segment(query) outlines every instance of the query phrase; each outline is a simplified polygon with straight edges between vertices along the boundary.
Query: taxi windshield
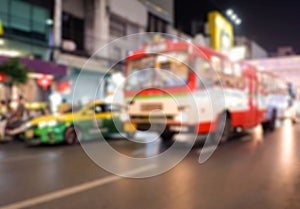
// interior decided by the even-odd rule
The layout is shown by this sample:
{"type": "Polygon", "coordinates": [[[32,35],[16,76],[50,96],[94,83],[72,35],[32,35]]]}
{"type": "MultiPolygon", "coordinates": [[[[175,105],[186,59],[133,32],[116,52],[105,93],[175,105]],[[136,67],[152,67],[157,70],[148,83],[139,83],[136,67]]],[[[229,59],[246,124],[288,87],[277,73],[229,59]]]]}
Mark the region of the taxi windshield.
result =
{"type": "Polygon", "coordinates": [[[146,57],[140,58],[133,60],[129,61],[128,66],[128,76],[127,81],[125,84],[125,90],[138,90],[146,88],[156,88],[158,87],[163,88],[183,86],[187,84],[188,80],[188,74],[189,70],[188,65],[188,53],[183,51],[177,52],[171,52],[163,54],[152,54],[146,57]]]}

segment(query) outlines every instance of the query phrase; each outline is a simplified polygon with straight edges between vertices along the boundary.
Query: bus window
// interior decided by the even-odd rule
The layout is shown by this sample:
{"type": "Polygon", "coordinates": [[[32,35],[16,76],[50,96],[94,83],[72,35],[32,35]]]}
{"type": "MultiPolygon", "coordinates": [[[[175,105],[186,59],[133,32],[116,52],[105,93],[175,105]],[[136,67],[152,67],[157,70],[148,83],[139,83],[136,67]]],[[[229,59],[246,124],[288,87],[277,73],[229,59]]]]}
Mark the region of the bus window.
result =
{"type": "Polygon", "coordinates": [[[227,60],[223,60],[223,72],[228,75],[233,75],[232,63],[231,62],[227,60]]]}
{"type": "Polygon", "coordinates": [[[234,76],[226,74],[222,74],[222,83],[224,87],[233,88],[236,86],[236,81],[234,76]]]}
{"type": "Polygon", "coordinates": [[[264,75],[262,73],[258,72],[257,77],[258,75],[258,79],[259,93],[261,94],[265,94],[266,87],[264,79],[264,75]]]}
{"type": "Polygon", "coordinates": [[[125,88],[127,91],[138,90],[146,88],[169,87],[174,87],[183,86],[188,83],[189,71],[189,67],[187,66],[189,55],[184,51],[175,52],[167,53],[163,55],[152,54],[148,56],[129,61],[127,70],[128,78],[125,84],[125,88]]]}
{"type": "Polygon", "coordinates": [[[221,80],[224,87],[234,88],[236,86],[236,82],[235,77],[233,73],[232,64],[229,60],[224,59],[223,61],[222,59],[223,70],[221,76],[222,74],[222,78],[221,80]]]}
{"type": "Polygon", "coordinates": [[[276,93],[281,95],[283,96],[287,96],[288,94],[288,86],[286,82],[285,81],[278,78],[276,79],[279,80],[275,83],[277,83],[276,88],[277,86],[276,93]]]}
{"type": "Polygon", "coordinates": [[[233,74],[235,78],[235,84],[237,88],[243,89],[245,87],[245,83],[244,79],[242,75],[242,68],[240,64],[236,63],[233,66],[233,74]]]}
{"type": "Polygon", "coordinates": [[[187,65],[188,60],[187,59],[188,56],[184,53],[184,54],[180,53],[176,53],[176,54],[173,53],[169,55],[171,56],[159,55],[157,59],[157,60],[159,68],[160,70],[156,74],[158,79],[155,80],[154,83],[159,82],[161,83],[163,80],[163,86],[166,87],[173,87],[186,85],[188,83],[188,79],[189,69],[187,65]],[[168,74],[167,72],[171,73],[172,74],[168,74]],[[165,70],[166,71],[161,71],[161,70],[165,70]]]}
{"type": "Polygon", "coordinates": [[[233,74],[237,77],[242,77],[242,68],[240,64],[236,63],[233,65],[233,74]]]}
{"type": "Polygon", "coordinates": [[[273,92],[273,88],[274,90],[273,85],[273,78],[270,76],[266,75],[265,77],[266,87],[266,91],[268,94],[272,94],[273,92]]]}
{"type": "Polygon", "coordinates": [[[223,71],[222,70],[222,65],[221,60],[220,58],[216,56],[212,56],[211,59],[212,68],[216,71],[219,72],[223,71]]]}
{"type": "Polygon", "coordinates": [[[197,78],[197,88],[204,88],[212,85],[212,83],[213,73],[209,62],[202,58],[197,57],[195,61],[195,65],[194,68],[197,78]]]}
{"type": "Polygon", "coordinates": [[[136,71],[138,71],[142,69],[147,69],[156,67],[153,65],[155,65],[154,58],[153,56],[148,56],[150,57],[146,57],[139,59],[130,61],[128,66],[129,72],[128,70],[128,75],[136,71]]]}
{"type": "Polygon", "coordinates": [[[236,77],[236,87],[240,89],[244,89],[245,87],[245,81],[243,77],[236,77]]]}
{"type": "Polygon", "coordinates": [[[263,85],[262,87],[265,94],[268,94],[272,92],[272,82],[269,81],[272,81],[272,77],[266,74],[264,74],[262,78],[263,79],[262,83],[263,81],[263,85]]]}

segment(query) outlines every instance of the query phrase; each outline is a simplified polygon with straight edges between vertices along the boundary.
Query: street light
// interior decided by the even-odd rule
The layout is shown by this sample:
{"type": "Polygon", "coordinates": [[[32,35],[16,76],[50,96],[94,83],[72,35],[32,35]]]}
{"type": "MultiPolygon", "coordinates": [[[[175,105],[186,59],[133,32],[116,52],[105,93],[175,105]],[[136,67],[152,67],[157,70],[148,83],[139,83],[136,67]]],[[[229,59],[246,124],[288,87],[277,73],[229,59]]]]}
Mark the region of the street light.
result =
{"type": "Polygon", "coordinates": [[[227,15],[230,16],[234,13],[232,9],[228,9],[226,12],[227,15]]]}
{"type": "Polygon", "coordinates": [[[239,17],[235,14],[234,13],[231,17],[231,20],[236,21],[238,18],[239,17]]]}
{"type": "Polygon", "coordinates": [[[236,25],[240,25],[242,22],[243,21],[239,18],[235,21],[236,25]]]}
{"type": "Polygon", "coordinates": [[[239,18],[237,14],[231,9],[227,9],[226,12],[226,14],[232,22],[236,25],[240,25],[242,22],[241,18],[239,18]]]}

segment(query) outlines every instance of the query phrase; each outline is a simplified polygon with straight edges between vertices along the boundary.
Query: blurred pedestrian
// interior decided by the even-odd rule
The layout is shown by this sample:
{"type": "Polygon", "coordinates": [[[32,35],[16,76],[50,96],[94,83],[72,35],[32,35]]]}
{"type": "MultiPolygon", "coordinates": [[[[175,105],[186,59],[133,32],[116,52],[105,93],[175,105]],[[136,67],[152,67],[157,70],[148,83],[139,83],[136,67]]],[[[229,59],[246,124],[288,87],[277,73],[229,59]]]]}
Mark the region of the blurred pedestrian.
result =
{"type": "Polygon", "coordinates": [[[15,111],[13,111],[13,112],[9,118],[9,123],[12,123],[20,121],[23,119],[25,111],[26,111],[25,106],[25,102],[23,96],[19,96],[18,101],[17,107],[15,111]]]}
{"type": "Polygon", "coordinates": [[[45,116],[51,114],[51,111],[49,103],[46,103],[46,104],[45,108],[41,109],[41,116],[45,116]]]}
{"type": "Polygon", "coordinates": [[[11,115],[13,112],[14,111],[12,107],[12,100],[10,99],[8,99],[6,103],[7,109],[7,117],[11,115]]]}
{"type": "Polygon", "coordinates": [[[26,111],[25,106],[25,102],[23,96],[19,96],[18,101],[17,107],[15,111],[8,117],[7,122],[5,129],[5,133],[6,132],[11,135],[15,135],[15,134],[19,133],[18,127],[19,129],[23,123],[24,118],[26,111]]]}
{"type": "Polygon", "coordinates": [[[0,140],[3,140],[4,138],[5,133],[5,129],[7,122],[6,118],[8,117],[8,109],[7,102],[5,100],[1,100],[0,105],[0,114],[1,118],[0,123],[0,140]]]}
{"type": "Polygon", "coordinates": [[[1,118],[3,118],[7,117],[8,112],[7,105],[5,100],[1,100],[0,103],[0,114],[1,118]]]}
{"type": "Polygon", "coordinates": [[[66,99],[63,99],[62,102],[61,106],[60,104],[58,108],[58,113],[61,114],[63,114],[69,112],[72,108],[71,104],[67,103],[66,99]]]}

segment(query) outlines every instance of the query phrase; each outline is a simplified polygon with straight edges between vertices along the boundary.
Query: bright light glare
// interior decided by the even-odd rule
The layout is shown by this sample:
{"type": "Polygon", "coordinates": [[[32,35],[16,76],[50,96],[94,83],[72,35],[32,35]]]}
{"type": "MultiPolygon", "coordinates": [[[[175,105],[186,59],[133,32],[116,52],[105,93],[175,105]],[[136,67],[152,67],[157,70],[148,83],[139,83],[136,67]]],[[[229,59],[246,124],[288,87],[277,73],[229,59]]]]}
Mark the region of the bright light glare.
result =
{"type": "Polygon", "coordinates": [[[4,45],[4,40],[2,39],[0,39],[0,45],[4,45]]]}
{"type": "Polygon", "coordinates": [[[230,52],[229,56],[232,61],[236,61],[245,59],[246,58],[247,50],[245,46],[237,46],[233,48],[232,48],[230,52]]]}
{"type": "Polygon", "coordinates": [[[53,25],[53,20],[51,19],[47,19],[46,22],[47,25],[53,25]]]}
{"type": "Polygon", "coordinates": [[[258,69],[260,70],[264,70],[266,69],[262,66],[258,66],[258,69]]]}
{"type": "Polygon", "coordinates": [[[238,25],[240,25],[242,22],[242,20],[238,18],[235,23],[238,25]]]}
{"type": "Polygon", "coordinates": [[[290,165],[286,163],[288,162],[292,162],[294,158],[293,159],[293,154],[295,143],[294,145],[295,136],[292,124],[290,120],[285,120],[284,123],[282,135],[283,142],[282,149],[282,160],[283,160],[285,165],[290,165]]]}
{"type": "Polygon", "coordinates": [[[232,13],[234,13],[232,9],[228,9],[226,12],[227,15],[230,16],[234,14],[232,13]]]}
{"type": "Polygon", "coordinates": [[[0,55],[12,57],[20,56],[18,55],[22,54],[18,51],[13,50],[9,50],[3,49],[4,50],[0,50],[0,55]]]}
{"type": "Polygon", "coordinates": [[[231,17],[232,20],[235,21],[238,19],[237,15],[235,14],[234,13],[231,17]]]}

